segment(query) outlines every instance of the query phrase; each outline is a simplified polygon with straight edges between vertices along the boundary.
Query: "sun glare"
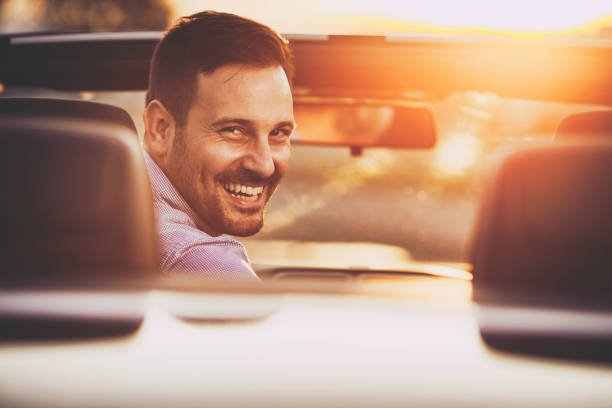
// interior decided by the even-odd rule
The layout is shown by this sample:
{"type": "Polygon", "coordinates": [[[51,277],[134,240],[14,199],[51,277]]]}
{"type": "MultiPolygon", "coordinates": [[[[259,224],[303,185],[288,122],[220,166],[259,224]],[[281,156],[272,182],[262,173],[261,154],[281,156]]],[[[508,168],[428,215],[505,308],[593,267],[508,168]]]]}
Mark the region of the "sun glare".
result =
{"type": "MultiPolygon", "coordinates": [[[[285,1],[277,0],[267,0],[262,8],[261,3],[248,0],[211,0],[206,3],[206,8],[237,13],[259,20],[284,33],[361,34],[381,35],[390,34],[408,34],[418,32],[453,33],[477,33],[528,36],[570,33],[582,31],[602,25],[612,24],[612,2],[597,0],[583,0],[579,2],[564,2],[548,0],[507,0],[501,1],[479,0],[465,0],[458,2],[443,0],[415,1],[377,0],[339,0],[335,1],[317,0],[292,2],[289,10],[285,1]]],[[[202,2],[193,0],[180,0],[173,3],[176,15],[184,15],[202,9],[202,2]]]]}
{"type": "MultiPolygon", "coordinates": [[[[576,31],[598,25],[612,22],[612,6],[610,2],[594,1],[583,1],[578,4],[573,2],[513,0],[507,1],[466,0],[459,2],[436,0],[425,2],[402,2],[379,0],[374,4],[369,1],[358,0],[351,3],[351,15],[360,16],[371,23],[389,27],[393,31],[404,29],[446,32],[476,32],[498,34],[552,34],[576,31]]],[[[339,14],[343,11],[338,8],[334,11],[339,14]]]]}
{"type": "Polygon", "coordinates": [[[435,165],[441,171],[449,175],[461,175],[472,165],[476,162],[480,151],[480,146],[478,140],[472,135],[465,133],[452,135],[440,141],[437,150],[435,165]]]}

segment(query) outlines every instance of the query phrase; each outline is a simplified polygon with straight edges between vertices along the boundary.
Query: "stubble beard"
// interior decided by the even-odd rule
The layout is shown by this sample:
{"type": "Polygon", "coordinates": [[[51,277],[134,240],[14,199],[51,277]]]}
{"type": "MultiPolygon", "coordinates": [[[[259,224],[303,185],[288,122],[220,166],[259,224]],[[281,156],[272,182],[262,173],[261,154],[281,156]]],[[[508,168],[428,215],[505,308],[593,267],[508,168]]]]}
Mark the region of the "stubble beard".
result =
{"type": "MultiPolygon", "coordinates": [[[[266,207],[271,197],[276,190],[283,176],[276,167],[272,176],[264,177],[238,165],[235,167],[227,169],[213,177],[215,187],[214,204],[209,207],[214,207],[214,212],[219,215],[219,219],[214,221],[219,221],[218,227],[222,229],[223,233],[243,237],[254,235],[262,229],[264,222],[266,207]],[[265,194],[261,206],[257,208],[240,208],[235,206],[228,192],[222,186],[229,183],[236,183],[246,185],[260,185],[264,186],[264,191],[260,194],[265,194]]],[[[202,181],[206,179],[206,174],[199,174],[202,181]]]]}
{"type": "Polygon", "coordinates": [[[253,235],[259,232],[262,228],[264,224],[264,220],[265,204],[264,207],[257,210],[258,214],[259,212],[258,219],[252,222],[248,220],[234,220],[229,217],[224,217],[224,227],[228,234],[236,236],[245,237],[253,235]]]}
{"type": "Polygon", "coordinates": [[[272,176],[264,178],[240,167],[226,170],[212,177],[204,172],[199,173],[194,177],[194,168],[186,169],[182,159],[186,153],[186,147],[179,135],[179,140],[175,140],[173,173],[175,180],[171,180],[179,192],[204,224],[203,231],[213,235],[226,234],[243,237],[254,235],[261,230],[264,224],[264,216],[266,205],[278,186],[283,176],[276,168],[272,176]],[[226,191],[222,186],[227,181],[251,185],[264,185],[264,200],[261,207],[253,209],[239,208],[233,205],[226,191]],[[207,184],[212,180],[212,185],[207,184]]]}
{"type": "MultiPolygon", "coordinates": [[[[280,180],[277,176],[276,181],[269,181],[265,183],[265,197],[261,207],[255,209],[241,208],[234,207],[230,202],[226,201],[227,197],[222,198],[215,195],[214,212],[220,215],[220,223],[219,227],[223,229],[224,233],[236,236],[245,237],[253,235],[257,233],[263,228],[267,204],[278,186],[280,180]]],[[[257,184],[253,181],[245,181],[244,184],[252,183],[257,184]]],[[[222,194],[226,194],[223,190],[222,194]]]]}

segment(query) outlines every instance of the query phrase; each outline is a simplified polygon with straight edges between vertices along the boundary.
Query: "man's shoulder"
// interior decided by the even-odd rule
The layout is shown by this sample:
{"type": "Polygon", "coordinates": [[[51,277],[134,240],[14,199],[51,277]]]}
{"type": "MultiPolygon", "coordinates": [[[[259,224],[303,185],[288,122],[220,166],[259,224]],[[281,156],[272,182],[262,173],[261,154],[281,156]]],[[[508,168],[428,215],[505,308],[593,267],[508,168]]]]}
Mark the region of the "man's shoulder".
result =
{"type": "Polygon", "coordinates": [[[196,226],[190,223],[183,223],[176,221],[166,220],[159,228],[160,239],[163,245],[181,247],[192,246],[217,247],[224,247],[226,246],[238,248],[242,251],[244,251],[243,245],[235,239],[225,235],[214,237],[197,228],[196,226]]]}
{"type": "Polygon", "coordinates": [[[188,273],[205,277],[224,278],[257,278],[251,267],[246,251],[241,243],[228,236],[212,236],[203,231],[201,220],[189,206],[155,162],[145,151],[145,155],[152,186],[160,248],[160,268],[167,273],[188,273]]]}
{"type": "Polygon", "coordinates": [[[174,223],[166,223],[160,231],[160,265],[162,270],[169,272],[179,271],[184,272],[191,272],[212,277],[230,278],[234,276],[255,276],[250,265],[246,251],[241,243],[228,236],[213,237],[198,229],[194,226],[174,223]]]}

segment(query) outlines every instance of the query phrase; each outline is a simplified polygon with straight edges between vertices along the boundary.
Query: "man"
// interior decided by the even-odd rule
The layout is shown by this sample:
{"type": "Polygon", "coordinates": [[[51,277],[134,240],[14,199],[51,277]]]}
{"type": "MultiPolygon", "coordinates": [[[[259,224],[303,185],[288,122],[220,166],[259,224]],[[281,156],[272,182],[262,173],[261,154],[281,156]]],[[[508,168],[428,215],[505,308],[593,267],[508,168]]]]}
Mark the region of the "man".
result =
{"type": "Polygon", "coordinates": [[[286,40],[265,25],[235,15],[206,11],[182,18],[168,30],[156,48],[152,61],[144,116],[145,130],[144,143],[146,160],[152,185],[161,249],[160,268],[169,273],[180,271],[211,278],[257,279],[251,267],[243,246],[233,238],[223,235],[249,236],[259,231],[263,224],[264,208],[286,171],[290,155],[290,136],[295,126],[290,81],[293,72],[291,51],[286,40]]]}

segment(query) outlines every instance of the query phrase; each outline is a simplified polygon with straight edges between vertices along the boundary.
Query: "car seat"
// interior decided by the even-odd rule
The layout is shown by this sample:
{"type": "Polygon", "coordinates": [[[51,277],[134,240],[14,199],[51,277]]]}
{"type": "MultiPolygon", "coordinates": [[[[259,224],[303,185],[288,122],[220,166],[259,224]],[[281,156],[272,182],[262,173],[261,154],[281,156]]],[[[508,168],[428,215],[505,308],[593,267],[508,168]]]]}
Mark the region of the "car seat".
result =
{"type": "Polygon", "coordinates": [[[588,299],[612,300],[612,213],[609,206],[612,201],[612,185],[609,178],[612,173],[612,145],[605,143],[547,145],[513,152],[502,161],[487,187],[477,220],[471,252],[475,287],[486,286],[504,289],[508,294],[535,290],[539,295],[554,294],[584,295],[588,299]]]}
{"type": "Polygon", "coordinates": [[[134,123],[129,114],[124,110],[118,107],[101,103],[86,101],[56,99],[34,98],[0,98],[0,116],[14,117],[24,117],[24,120],[29,117],[38,117],[82,119],[94,120],[106,123],[111,123],[123,126],[131,131],[134,135],[138,134],[134,123]]]}
{"type": "Polygon", "coordinates": [[[600,110],[598,111],[582,112],[568,116],[561,121],[556,130],[555,135],[555,140],[562,141],[592,140],[594,138],[600,138],[612,141],[612,110],[600,110]]]}
{"type": "Polygon", "coordinates": [[[503,159],[487,186],[477,220],[471,254],[473,266],[473,298],[478,306],[477,320],[483,341],[494,349],[532,355],[585,361],[612,362],[612,329],[609,325],[612,306],[612,221],[612,184],[609,179],[612,169],[612,144],[591,142],[551,144],[513,152],[503,159]]]}
{"type": "Polygon", "coordinates": [[[29,100],[1,100],[0,135],[3,157],[0,163],[0,174],[3,196],[0,213],[2,242],[1,251],[4,266],[0,281],[5,285],[17,282],[31,282],[39,279],[56,281],[67,276],[71,281],[87,277],[139,276],[152,274],[157,268],[156,238],[150,187],[141,151],[132,122],[127,113],[116,107],[88,102],[68,101],[29,100]],[[84,119],[90,114],[93,120],[84,119]]]}

